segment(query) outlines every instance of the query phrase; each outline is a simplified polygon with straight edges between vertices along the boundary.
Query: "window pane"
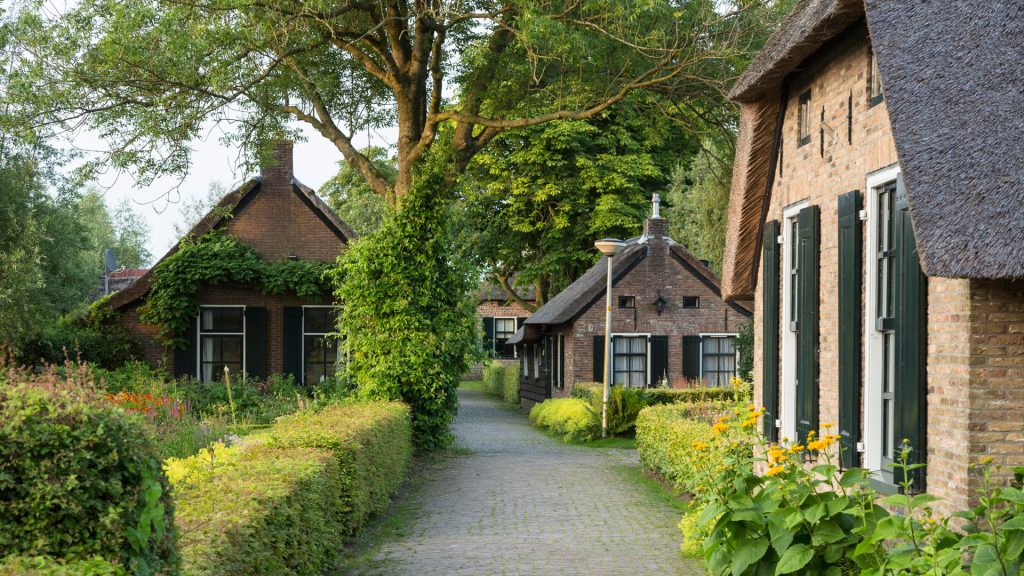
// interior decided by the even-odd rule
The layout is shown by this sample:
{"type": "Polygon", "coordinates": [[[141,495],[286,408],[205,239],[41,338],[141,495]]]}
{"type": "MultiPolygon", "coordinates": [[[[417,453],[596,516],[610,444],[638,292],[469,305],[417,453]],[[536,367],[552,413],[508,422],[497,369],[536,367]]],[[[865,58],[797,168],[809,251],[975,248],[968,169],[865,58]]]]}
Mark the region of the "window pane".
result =
{"type": "Polygon", "coordinates": [[[217,338],[221,343],[221,355],[219,360],[229,363],[235,363],[240,364],[242,360],[242,337],[236,336],[223,336],[217,338]]]}
{"type": "Polygon", "coordinates": [[[335,314],[333,308],[312,308],[306,307],[303,312],[304,324],[304,332],[309,333],[328,333],[335,331],[334,320],[335,314]]]}

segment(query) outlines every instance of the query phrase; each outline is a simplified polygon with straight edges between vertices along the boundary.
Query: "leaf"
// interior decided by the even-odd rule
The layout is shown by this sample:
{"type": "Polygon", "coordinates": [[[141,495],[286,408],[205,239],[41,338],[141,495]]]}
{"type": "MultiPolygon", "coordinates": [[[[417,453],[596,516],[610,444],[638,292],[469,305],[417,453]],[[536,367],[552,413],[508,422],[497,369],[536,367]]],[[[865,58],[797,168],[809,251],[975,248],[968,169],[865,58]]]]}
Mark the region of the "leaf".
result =
{"type": "Polygon", "coordinates": [[[810,562],[814,555],[814,551],[810,546],[801,543],[793,546],[787,549],[780,559],[775,572],[776,576],[793,573],[800,570],[810,562]]]}
{"type": "Polygon", "coordinates": [[[732,571],[733,576],[740,576],[746,571],[748,567],[760,560],[765,554],[769,545],[769,540],[762,538],[743,540],[733,554],[732,563],[733,564],[732,571]]]}
{"type": "Polygon", "coordinates": [[[840,486],[844,488],[850,488],[865,481],[867,477],[867,472],[861,468],[850,468],[844,472],[839,481],[840,486]]]}
{"type": "Polygon", "coordinates": [[[815,526],[811,535],[812,539],[812,544],[816,546],[824,544],[830,544],[838,541],[844,538],[846,534],[833,519],[825,519],[815,526]]]}
{"type": "Polygon", "coordinates": [[[771,544],[773,548],[780,557],[790,545],[794,537],[794,533],[783,526],[769,523],[769,533],[771,537],[771,544]]]}
{"type": "Polygon", "coordinates": [[[971,565],[971,574],[974,576],[994,576],[1001,575],[1001,569],[995,547],[990,544],[982,544],[975,552],[971,565]]]}

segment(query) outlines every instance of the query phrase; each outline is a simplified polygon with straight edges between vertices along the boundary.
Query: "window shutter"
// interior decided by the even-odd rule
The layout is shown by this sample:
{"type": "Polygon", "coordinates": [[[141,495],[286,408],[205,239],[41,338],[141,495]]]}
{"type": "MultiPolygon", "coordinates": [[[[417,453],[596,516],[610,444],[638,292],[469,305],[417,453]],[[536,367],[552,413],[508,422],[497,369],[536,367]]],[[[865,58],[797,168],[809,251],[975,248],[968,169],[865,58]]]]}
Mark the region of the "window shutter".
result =
{"type": "Polygon", "coordinates": [[[777,238],[780,232],[780,225],[778,219],[765,223],[763,241],[762,331],[762,404],[764,409],[763,424],[764,433],[769,441],[778,442],[778,430],[775,422],[779,417],[779,339],[780,317],[780,273],[779,254],[777,238]]]}
{"type": "MultiPolygon", "coordinates": [[[[896,260],[895,267],[896,353],[896,386],[894,392],[897,444],[906,438],[912,448],[909,459],[911,463],[925,463],[927,446],[926,437],[926,400],[927,390],[924,361],[925,357],[926,336],[925,331],[926,281],[920,265],[910,213],[908,208],[902,175],[897,179],[895,236],[896,260]]],[[[915,491],[924,491],[924,469],[918,469],[913,472],[915,491]]]]}
{"type": "Polygon", "coordinates": [[[669,358],[668,351],[669,341],[668,336],[662,335],[656,335],[650,337],[650,361],[651,371],[648,384],[650,386],[657,386],[663,379],[668,381],[669,365],[669,358]]]}
{"type": "Polygon", "coordinates": [[[262,380],[267,379],[267,360],[266,356],[267,346],[267,312],[265,307],[245,307],[245,362],[246,372],[249,377],[262,380]]]}
{"type": "Polygon", "coordinates": [[[198,346],[197,339],[197,325],[198,317],[194,317],[190,323],[188,331],[185,337],[186,342],[184,348],[177,348],[173,351],[174,355],[174,376],[177,378],[186,376],[196,378],[198,374],[197,361],[198,346]]]}
{"type": "Polygon", "coordinates": [[[593,336],[593,381],[595,382],[604,383],[604,378],[603,372],[604,368],[604,335],[593,336]]]}
{"type": "Polygon", "coordinates": [[[818,397],[819,263],[820,223],[820,208],[812,205],[802,209],[799,214],[798,251],[799,262],[798,303],[797,363],[796,418],[797,440],[802,441],[811,430],[817,432],[819,401],[818,397]]]}
{"type": "Polygon", "coordinates": [[[553,365],[554,352],[553,348],[554,344],[554,336],[548,335],[543,338],[544,352],[542,359],[542,372],[545,389],[545,398],[551,398],[552,394],[553,380],[554,376],[553,365]]]}
{"type": "Polygon", "coordinates": [[[517,317],[516,320],[516,325],[517,329],[522,328],[525,322],[528,318],[529,317],[517,317]]]}
{"type": "Polygon", "coordinates": [[[862,228],[859,217],[861,206],[860,192],[856,190],[841,195],[838,200],[838,358],[839,376],[839,414],[838,425],[841,453],[840,462],[843,467],[849,468],[860,465],[856,445],[860,437],[861,346],[862,252],[862,228]]]}
{"type": "Polygon", "coordinates": [[[559,360],[558,364],[559,368],[558,378],[559,388],[564,390],[565,380],[565,340],[564,335],[558,335],[559,349],[559,360]]]}
{"type": "Polygon", "coordinates": [[[683,376],[688,379],[695,380],[699,380],[701,375],[701,336],[683,336],[682,344],[683,346],[683,376]]]}
{"type": "Polygon", "coordinates": [[[303,327],[303,311],[301,307],[285,307],[283,311],[282,350],[282,370],[285,375],[292,375],[297,384],[303,384],[303,366],[302,349],[303,327]]]}
{"type": "Polygon", "coordinates": [[[494,334],[494,317],[482,317],[483,329],[483,347],[485,352],[494,351],[495,349],[494,334]]]}

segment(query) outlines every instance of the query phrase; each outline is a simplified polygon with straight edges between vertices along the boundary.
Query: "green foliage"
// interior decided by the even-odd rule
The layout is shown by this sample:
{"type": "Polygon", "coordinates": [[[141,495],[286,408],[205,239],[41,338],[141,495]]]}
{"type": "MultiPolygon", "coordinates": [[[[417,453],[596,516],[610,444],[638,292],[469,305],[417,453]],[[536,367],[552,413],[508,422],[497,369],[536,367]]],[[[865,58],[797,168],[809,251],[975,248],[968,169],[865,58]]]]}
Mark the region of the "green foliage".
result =
{"type": "Polygon", "coordinates": [[[17,355],[19,361],[28,364],[60,363],[66,360],[81,361],[105,368],[113,369],[142,356],[142,345],[133,335],[123,328],[111,322],[96,321],[89,315],[70,313],[49,324],[39,333],[28,339],[20,348],[17,355]]]}
{"type": "Polygon", "coordinates": [[[518,406],[520,402],[520,370],[518,364],[510,364],[503,367],[502,384],[502,397],[505,402],[511,404],[518,406]]]}
{"type": "Polygon", "coordinates": [[[483,365],[483,380],[485,391],[493,396],[503,397],[503,390],[505,374],[505,368],[503,364],[495,359],[483,365]]]}
{"type": "Polygon", "coordinates": [[[412,449],[409,410],[398,404],[360,404],[345,406],[332,405],[319,412],[303,412],[281,421],[267,433],[241,439],[231,447],[219,443],[191,458],[167,460],[166,469],[175,490],[178,525],[182,532],[183,573],[187,575],[282,574],[321,574],[331,568],[345,536],[358,529],[370,513],[381,511],[404,476],[412,449]]]}
{"type": "Polygon", "coordinates": [[[346,373],[361,397],[405,401],[412,409],[414,438],[418,449],[431,450],[445,446],[450,440],[449,426],[457,409],[457,389],[460,377],[480,354],[476,331],[478,323],[471,294],[476,287],[473,274],[463,261],[450,259],[446,202],[434,195],[442,183],[436,171],[419,179],[416,186],[403,200],[403,209],[386,221],[380,231],[359,241],[340,257],[340,269],[345,278],[335,294],[343,306],[339,329],[351,354],[346,373]]]}
{"type": "Polygon", "coordinates": [[[25,373],[7,372],[0,383],[0,501],[0,549],[10,553],[29,556],[44,555],[81,559],[99,555],[142,575],[175,570],[177,555],[168,487],[160,467],[152,437],[140,419],[102,402],[81,374],[61,382],[52,372],[45,372],[29,382],[25,373]]]}
{"type": "MultiPolygon", "coordinates": [[[[637,396],[641,399],[644,406],[678,403],[698,403],[716,401],[730,402],[743,400],[735,389],[715,387],[677,388],[631,388],[625,393],[637,396]]],[[[572,390],[572,396],[586,400],[590,403],[600,405],[603,393],[603,385],[599,383],[577,383],[572,390]]],[[[613,390],[622,386],[612,386],[613,390]]]]}
{"type": "Polygon", "coordinates": [[[702,150],[686,163],[682,162],[676,167],[665,195],[666,205],[666,216],[669,220],[670,235],[685,246],[699,258],[708,260],[712,269],[720,275],[725,241],[725,234],[731,177],[731,169],[734,152],[732,143],[727,141],[722,143],[705,140],[702,144],[702,150]]]}
{"type": "Polygon", "coordinates": [[[600,419],[594,415],[587,403],[577,398],[553,398],[534,405],[529,413],[530,421],[536,426],[545,428],[565,441],[589,441],[601,435],[600,419]]]}
{"type": "Polygon", "coordinates": [[[753,349],[754,345],[753,320],[743,324],[739,331],[735,344],[738,356],[737,365],[737,377],[746,382],[753,382],[753,349]]]}
{"type": "Polygon", "coordinates": [[[0,561],[0,576],[125,576],[126,572],[122,567],[116,566],[108,561],[98,557],[86,559],[67,561],[44,556],[27,557],[23,556],[12,556],[0,561]]]}
{"type": "Polygon", "coordinates": [[[212,232],[200,238],[183,240],[178,250],[159,263],[154,270],[152,285],[140,315],[142,321],[159,327],[159,339],[169,345],[180,347],[185,345],[185,336],[198,312],[197,291],[203,287],[227,283],[256,286],[267,294],[294,294],[301,298],[318,299],[330,291],[331,285],[327,275],[328,265],[317,261],[287,261],[270,263],[262,260],[257,252],[233,236],[212,232]]]}
{"type": "MultiPolygon", "coordinates": [[[[350,164],[342,162],[338,173],[319,189],[318,193],[338,216],[361,237],[377,231],[392,210],[386,199],[373,192],[363,177],[350,164]]],[[[397,175],[395,158],[389,158],[387,149],[373,147],[362,151],[383,177],[393,184],[397,175]]]]}

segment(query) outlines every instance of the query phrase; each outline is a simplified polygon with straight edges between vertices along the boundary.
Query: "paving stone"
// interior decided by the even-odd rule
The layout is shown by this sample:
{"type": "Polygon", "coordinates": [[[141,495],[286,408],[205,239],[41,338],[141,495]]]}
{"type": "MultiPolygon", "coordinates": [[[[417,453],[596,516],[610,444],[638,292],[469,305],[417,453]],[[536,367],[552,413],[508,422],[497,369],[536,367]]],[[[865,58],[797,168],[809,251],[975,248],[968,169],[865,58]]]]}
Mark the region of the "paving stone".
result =
{"type": "Polygon", "coordinates": [[[635,450],[599,449],[567,445],[532,428],[524,414],[503,407],[477,390],[459,390],[461,406],[454,427],[457,444],[473,452],[453,458],[422,472],[426,476],[421,486],[407,496],[415,513],[396,539],[383,545],[367,575],[545,575],[549,574],[626,575],[705,574],[701,564],[679,554],[678,511],[636,492],[636,487],[622,476],[622,466],[638,466],[635,450]]]}

